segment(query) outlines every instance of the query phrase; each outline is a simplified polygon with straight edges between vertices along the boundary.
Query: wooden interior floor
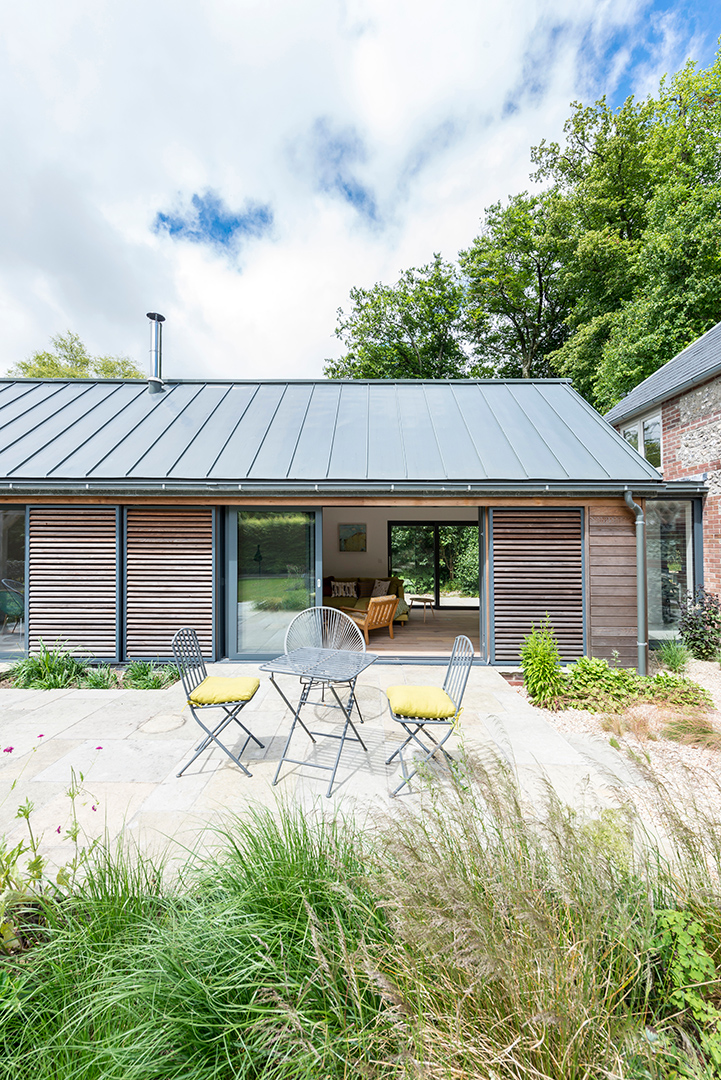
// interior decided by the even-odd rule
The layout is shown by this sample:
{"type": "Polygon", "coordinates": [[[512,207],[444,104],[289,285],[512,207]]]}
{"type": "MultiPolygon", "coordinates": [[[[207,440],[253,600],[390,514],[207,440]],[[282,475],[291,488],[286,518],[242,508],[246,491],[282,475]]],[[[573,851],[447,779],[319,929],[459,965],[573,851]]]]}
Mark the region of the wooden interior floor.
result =
{"type": "Polygon", "coordinates": [[[444,610],[426,611],[426,620],[424,624],[422,608],[413,607],[407,624],[394,627],[394,639],[390,638],[387,629],[371,631],[369,651],[382,655],[413,656],[449,656],[456,636],[460,634],[466,634],[473,644],[475,653],[480,653],[479,610],[444,610]]]}

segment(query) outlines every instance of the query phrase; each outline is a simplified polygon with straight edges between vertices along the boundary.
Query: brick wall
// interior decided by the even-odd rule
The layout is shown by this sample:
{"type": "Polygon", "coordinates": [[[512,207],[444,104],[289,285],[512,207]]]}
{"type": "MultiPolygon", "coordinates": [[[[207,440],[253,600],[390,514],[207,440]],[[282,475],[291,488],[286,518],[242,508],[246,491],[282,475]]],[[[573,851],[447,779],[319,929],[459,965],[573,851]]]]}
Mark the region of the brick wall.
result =
{"type": "Polygon", "coordinates": [[[717,377],[708,382],[662,404],[662,460],[664,480],[701,479],[705,473],[709,491],[704,507],[704,586],[714,593],[721,593],[721,378],[717,377]]]}

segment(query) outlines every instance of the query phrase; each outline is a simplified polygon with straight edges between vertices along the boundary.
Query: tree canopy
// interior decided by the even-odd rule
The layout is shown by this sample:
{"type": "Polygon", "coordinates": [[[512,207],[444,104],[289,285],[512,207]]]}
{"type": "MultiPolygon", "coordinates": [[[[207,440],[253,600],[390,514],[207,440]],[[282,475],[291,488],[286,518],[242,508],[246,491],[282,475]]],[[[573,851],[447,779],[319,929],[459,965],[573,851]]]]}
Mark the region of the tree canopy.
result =
{"type": "Polygon", "coordinates": [[[435,254],[431,263],[419,268],[406,270],[394,285],[389,286],[378,283],[369,289],[354,288],[349,295],[353,305],[347,314],[339,308],[336,335],[343,343],[347,352],[339,359],[326,361],[325,372],[331,378],[426,378],[458,378],[467,374],[470,362],[465,336],[465,289],[458,270],[435,254]]]}
{"type": "Polygon", "coordinates": [[[486,208],[479,233],[459,255],[457,264],[437,256],[426,266],[404,271],[396,284],[352,289],[350,314],[339,310],[336,334],[347,348],[344,357],[325,366],[331,377],[566,376],[595,407],[606,410],[642,380],[721,319],[721,56],[707,70],[690,63],[660,84],[657,93],[640,102],[631,96],[619,109],[610,108],[604,97],[592,104],[573,103],[562,142],[541,142],[531,150],[535,188],[486,208]]]}
{"type": "Polygon", "coordinates": [[[28,378],[103,378],[144,379],[146,374],[127,357],[99,356],[90,356],[85,346],[77,334],[69,331],[64,335],[57,335],[51,338],[52,351],[37,351],[27,359],[19,362],[8,370],[8,374],[28,378]]]}

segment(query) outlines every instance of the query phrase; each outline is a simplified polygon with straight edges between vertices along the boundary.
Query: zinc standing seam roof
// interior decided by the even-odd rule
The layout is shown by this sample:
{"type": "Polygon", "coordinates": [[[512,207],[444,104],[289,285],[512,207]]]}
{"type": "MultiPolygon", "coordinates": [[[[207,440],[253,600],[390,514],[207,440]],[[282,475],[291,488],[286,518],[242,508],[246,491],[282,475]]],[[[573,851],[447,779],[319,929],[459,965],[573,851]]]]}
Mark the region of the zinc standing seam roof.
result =
{"type": "Polygon", "coordinates": [[[721,323],[718,323],[699,338],[640,383],[604,416],[610,424],[617,424],[641,413],[721,372],[721,323]]]}
{"type": "Polygon", "coordinates": [[[652,483],[662,478],[564,381],[414,381],[166,382],[164,393],[150,394],[146,383],[138,381],[24,380],[0,379],[0,476],[10,481],[252,481],[314,483],[328,480],[355,486],[368,482],[601,482],[652,483]]]}

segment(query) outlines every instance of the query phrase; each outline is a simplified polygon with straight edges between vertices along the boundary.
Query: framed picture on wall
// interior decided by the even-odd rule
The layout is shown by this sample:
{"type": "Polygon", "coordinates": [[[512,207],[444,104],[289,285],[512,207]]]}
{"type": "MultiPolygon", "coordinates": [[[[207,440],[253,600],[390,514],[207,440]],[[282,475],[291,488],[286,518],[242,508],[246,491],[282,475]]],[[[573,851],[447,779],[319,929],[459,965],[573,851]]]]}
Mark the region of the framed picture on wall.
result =
{"type": "Polygon", "coordinates": [[[339,524],[339,551],[356,552],[365,552],[367,549],[367,538],[366,523],[359,524],[339,524]]]}

